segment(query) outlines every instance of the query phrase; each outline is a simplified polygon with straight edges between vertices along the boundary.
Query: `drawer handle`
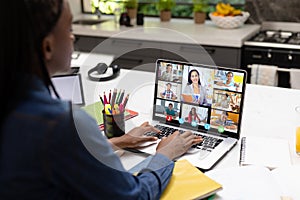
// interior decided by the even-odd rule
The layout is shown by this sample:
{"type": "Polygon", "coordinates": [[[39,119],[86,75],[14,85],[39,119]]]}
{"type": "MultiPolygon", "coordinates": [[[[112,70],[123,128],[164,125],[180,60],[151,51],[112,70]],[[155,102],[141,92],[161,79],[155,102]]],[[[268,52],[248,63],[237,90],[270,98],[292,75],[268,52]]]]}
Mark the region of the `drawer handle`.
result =
{"type": "Polygon", "coordinates": [[[141,59],[125,58],[120,58],[122,57],[118,58],[118,60],[122,60],[126,62],[127,61],[128,62],[141,63],[144,61],[141,59]]]}
{"type": "Polygon", "coordinates": [[[180,46],[180,51],[187,52],[192,52],[199,53],[199,52],[203,51],[203,48],[199,47],[185,46],[180,46]]]}
{"type": "Polygon", "coordinates": [[[214,49],[205,49],[208,53],[209,54],[211,55],[215,53],[216,50],[214,49]]]}
{"type": "Polygon", "coordinates": [[[254,59],[262,59],[262,55],[253,54],[252,57],[254,59]]]}
{"type": "Polygon", "coordinates": [[[141,47],[142,45],[142,43],[140,42],[130,42],[118,40],[113,40],[112,43],[113,45],[122,46],[138,47],[141,47]]]}

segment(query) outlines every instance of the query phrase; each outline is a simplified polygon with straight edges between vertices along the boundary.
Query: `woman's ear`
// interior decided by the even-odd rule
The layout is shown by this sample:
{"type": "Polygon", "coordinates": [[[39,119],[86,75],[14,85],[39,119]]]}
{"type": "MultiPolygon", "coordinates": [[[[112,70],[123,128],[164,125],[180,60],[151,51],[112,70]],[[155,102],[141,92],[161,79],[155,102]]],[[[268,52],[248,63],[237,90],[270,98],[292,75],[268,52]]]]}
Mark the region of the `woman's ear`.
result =
{"type": "Polygon", "coordinates": [[[43,40],[42,45],[42,50],[44,57],[45,61],[48,61],[52,59],[53,53],[53,43],[54,41],[52,35],[50,35],[46,36],[43,40]]]}

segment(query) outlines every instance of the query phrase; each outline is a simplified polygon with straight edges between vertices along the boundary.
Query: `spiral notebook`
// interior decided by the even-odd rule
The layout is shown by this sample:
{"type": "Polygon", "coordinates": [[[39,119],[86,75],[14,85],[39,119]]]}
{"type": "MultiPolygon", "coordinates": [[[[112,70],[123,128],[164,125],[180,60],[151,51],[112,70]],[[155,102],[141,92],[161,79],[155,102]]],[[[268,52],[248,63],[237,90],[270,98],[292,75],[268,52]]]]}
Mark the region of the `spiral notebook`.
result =
{"type": "Polygon", "coordinates": [[[247,165],[259,165],[267,167],[271,169],[284,166],[290,166],[291,162],[289,148],[289,144],[287,140],[281,139],[270,138],[262,137],[249,136],[241,138],[240,161],[240,166],[247,165]]]}

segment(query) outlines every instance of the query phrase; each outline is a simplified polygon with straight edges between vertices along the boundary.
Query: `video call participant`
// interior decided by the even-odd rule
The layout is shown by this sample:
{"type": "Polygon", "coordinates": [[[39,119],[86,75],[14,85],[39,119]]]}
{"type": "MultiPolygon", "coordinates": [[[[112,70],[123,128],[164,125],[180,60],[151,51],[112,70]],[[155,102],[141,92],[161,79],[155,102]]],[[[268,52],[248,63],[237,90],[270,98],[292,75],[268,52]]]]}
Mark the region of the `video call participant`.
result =
{"type": "Polygon", "coordinates": [[[230,102],[232,101],[232,98],[230,93],[227,93],[222,95],[222,99],[221,101],[216,103],[215,106],[221,107],[221,108],[225,109],[229,109],[230,102]]]}
{"type": "Polygon", "coordinates": [[[94,119],[82,110],[71,106],[70,102],[52,98],[50,90],[55,90],[50,77],[57,72],[69,69],[74,40],[72,32],[72,15],[67,0],[22,0],[18,1],[1,1],[0,12],[8,21],[3,21],[2,26],[0,70],[0,89],[3,96],[0,118],[0,199],[158,199],[170,180],[174,164],[171,160],[185,153],[192,145],[202,140],[190,132],[181,133],[177,132],[162,140],[158,145],[156,154],[146,169],[136,176],[126,172],[119,158],[112,149],[112,144],[122,147],[135,147],[146,141],[156,139],[151,137],[144,137],[144,133],[151,131],[158,131],[147,123],[133,129],[123,136],[109,142],[101,133],[94,119]],[[84,140],[89,146],[83,145],[84,140]]]}
{"type": "Polygon", "coordinates": [[[234,76],[233,72],[227,72],[226,75],[226,80],[221,81],[217,82],[217,85],[221,86],[232,87],[237,87],[237,89],[240,85],[239,84],[234,82],[233,78],[234,76]]]}
{"type": "Polygon", "coordinates": [[[228,123],[228,112],[224,111],[223,111],[221,115],[215,120],[213,120],[211,121],[211,125],[219,126],[223,126],[223,127],[228,129],[235,130],[237,129],[237,126],[236,125],[232,123],[228,123]]]}
{"type": "Polygon", "coordinates": [[[196,104],[202,105],[207,104],[206,93],[207,95],[206,87],[202,86],[200,80],[200,75],[197,69],[191,69],[188,75],[188,82],[183,91],[183,95],[184,94],[196,95],[194,96],[196,97],[193,103],[198,103],[196,104]]]}
{"type": "Polygon", "coordinates": [[[201,121],[201,120],[196,111],[196,108],[194,107],[193,106],[189,112],[188,117],[185,118],[188,123],[190,123],[194,121],[197,121],[199,124],[201,121]]]}
{"type": "Polygon", "coordinates": [[[173,104],[171,103],[170,102],[168,106],[165,110],[165,115],[169,115],[175,117],[177,116],[177,114],[173,107],[173,104]]]}
{"type": "Polygon", "coordinates": [[[167,64],[166,69],[167,70],[162,73],[162,77],[161,78],[166,81],[173,81],[172,69],[172,65],[171,64],[167,64]]]}
{"type": "Polygon", "coordinates": [[[172,85],[171,83],[167,83],[166,85],[167,87],[165,91],[160,93],[160,96],[163,98],[169,99],[176,100],[177,98],[176,94],[171,90],[172,85]]]}

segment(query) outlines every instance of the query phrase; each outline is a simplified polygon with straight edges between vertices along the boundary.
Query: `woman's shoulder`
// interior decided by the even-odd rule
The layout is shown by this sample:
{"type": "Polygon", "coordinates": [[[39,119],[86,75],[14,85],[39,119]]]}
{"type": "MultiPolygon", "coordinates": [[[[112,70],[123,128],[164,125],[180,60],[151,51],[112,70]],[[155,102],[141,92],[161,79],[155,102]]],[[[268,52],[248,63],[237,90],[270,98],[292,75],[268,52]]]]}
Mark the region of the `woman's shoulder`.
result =
{"type": "Polygon", "coordinates": [[[54,118],[62,114],[67,113],[70,111],[71,107],[71,103],[68,101],[64,101],[60,99],[52,97],[51,93],[49,91],[46,86],[43,85],[39,79],[33,77],[32,82],[35,85],[28,92],[27,96],[24,99],[17,107],[15,111],[19,113],[22,113],[26,115],[30,115],[42,118],[54,118]]]}
{"type": "Polygon", "coordinates": [[[187,83],[185,86],[185,90],[187,90],[191,89],[191,84],[187,83]]]}

